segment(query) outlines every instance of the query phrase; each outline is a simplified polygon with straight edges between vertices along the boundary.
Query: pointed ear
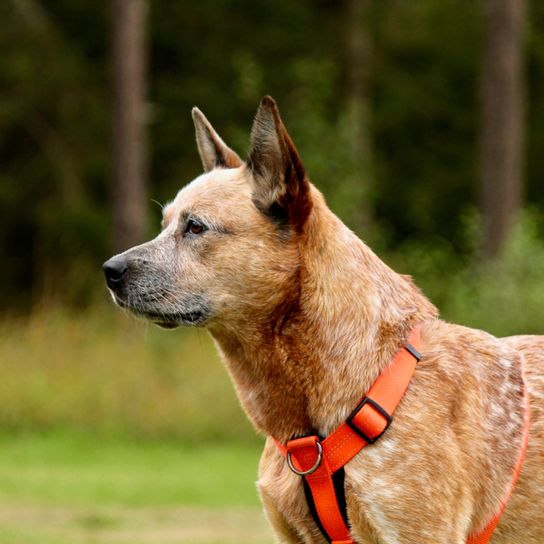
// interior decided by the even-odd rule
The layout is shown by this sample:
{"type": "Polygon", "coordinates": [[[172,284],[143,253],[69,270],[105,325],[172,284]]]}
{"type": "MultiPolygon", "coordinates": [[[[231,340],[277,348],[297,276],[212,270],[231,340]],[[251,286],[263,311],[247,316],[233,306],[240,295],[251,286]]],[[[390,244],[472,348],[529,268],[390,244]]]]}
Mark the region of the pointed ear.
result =
{"type": "Polygon", "coordinates": [[[251,149],[248,160],[248,165],[251,170],[254,184],[253,191],[253,200],[258,209],[264,213],[283,223],[288,222],[294,225],[299,230],[304,223],[311,209],[310,190],[308,180],[298,152],[287,131],[282,121],[275,101],[267,95],[262,101],[256,114],[251,133],[251,149]]]}
{"type": "Polygon", "coordinates": [[[197,107],[192,108],[192,117],[195,125],[196,139],[199,152],[205,172],[207,172],[217,167],[234,168],[241,166],[243,162],[237,154],[226,145],[211,125],[204,115],[197,107]]]}

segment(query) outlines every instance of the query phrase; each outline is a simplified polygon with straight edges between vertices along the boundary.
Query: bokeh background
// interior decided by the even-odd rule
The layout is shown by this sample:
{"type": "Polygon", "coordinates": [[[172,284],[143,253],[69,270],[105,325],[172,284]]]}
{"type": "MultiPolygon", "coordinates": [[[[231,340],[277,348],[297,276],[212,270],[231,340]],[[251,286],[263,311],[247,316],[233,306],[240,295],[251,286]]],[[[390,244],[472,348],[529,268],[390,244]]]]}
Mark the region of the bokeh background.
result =
{"type": "Polygon", "coordinates": [[[274,95],[314,183],[324,192],[331,208],[397,271],[412,275],[446,318],[500,334],[544,333],[544,3],[526,0],[273,0],[201,0],[197,2],[129,0],[1,0],[0,9],[0,463],[0,543],[272,543],[272,536],[260,512],[253,483],[261,440],[247,422],[205,330],[162,331],[133,320],[111,304],[102,280],[101,263],[113,253],[158,233],[161,205],[201,172],[190,114],[191,106],[199,105],[226,141],[244,156],[253,115],[263,94],[274,95]]]}

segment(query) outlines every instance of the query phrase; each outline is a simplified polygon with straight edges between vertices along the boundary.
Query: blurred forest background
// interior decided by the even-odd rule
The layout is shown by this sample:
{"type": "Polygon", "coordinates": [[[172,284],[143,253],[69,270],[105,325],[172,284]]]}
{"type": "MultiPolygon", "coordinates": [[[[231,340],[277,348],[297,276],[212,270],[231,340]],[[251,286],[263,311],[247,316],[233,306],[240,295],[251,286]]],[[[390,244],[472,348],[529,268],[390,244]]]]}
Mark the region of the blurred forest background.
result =
{"type": "Polygon", "coordinates": [[[252,117],[263,94],[274,96],[314,183],[323,191],[332,209],[398,272],[411,274],[448,319],[501,334],[544,333],[544,3],[525,0],[271,0],[201,0],[197,2],[126,0],[95,2],[88,0],[3,0],[0,4],[0,364],[0,436],[5,463],[0,475],[0,542],[48,542],[271,542],[257,513],[252,483],[259,441],[240,411],[234,392],[205,332],[188,330],[166,333],[136,322],[109,304],[100,266],[112,253],[154,236],[159,231],[160,205],[201,172],[190,114],[191,107],[198,104],[228,144],[242,155],[247,149],[252,117]],[[215,534],[201,508],[214,505],[215,534]],[[253,533],[235,533],[250,518],[257,521],[253,533]],[[134,535],[134,517],[142,520],[134,535]]]}

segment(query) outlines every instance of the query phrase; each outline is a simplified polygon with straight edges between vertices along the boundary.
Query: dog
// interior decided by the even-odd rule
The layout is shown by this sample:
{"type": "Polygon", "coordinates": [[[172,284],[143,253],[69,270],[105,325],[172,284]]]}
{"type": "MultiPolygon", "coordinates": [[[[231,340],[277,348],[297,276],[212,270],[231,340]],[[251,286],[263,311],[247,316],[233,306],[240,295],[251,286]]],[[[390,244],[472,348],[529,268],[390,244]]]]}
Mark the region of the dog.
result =
{"type": "Polygon", "coordinates": [[[107,283],[116,304],[167,329],[185,325],[207,327],[223,358],[245,412],[257,430],[267,437],[259,467],[258,488],[265,511],[280,543],[326,543],[306,500],[302,478],[291,471],[277,445],[308,435],[326,437],[341,425],[404,343],[415,326],[420,330],[422,357],[384,435],[345,464],[345,493],[351,541],[376,544],[461,544],[486,526],[508,491],[523,446],[524,418],[524,388],[529,393],[531,418],[529,444],[520,477],[492,540],[493,544],[544,544],[544,336],[521,336],[499,339],[485,332],[441,321],[436,309],[407,276],[395,273],[332,213],[320,192],[310,183],[297,150],[284,125],[273,98],[263,98],[252,126],[250,154],[245,162],[227,146],[197,107],[193,111],[197,144],[205,172],[179,191],[174,200],[164,207],[161,233],[154,239],[111,258],[103,265],[107,283]]]}

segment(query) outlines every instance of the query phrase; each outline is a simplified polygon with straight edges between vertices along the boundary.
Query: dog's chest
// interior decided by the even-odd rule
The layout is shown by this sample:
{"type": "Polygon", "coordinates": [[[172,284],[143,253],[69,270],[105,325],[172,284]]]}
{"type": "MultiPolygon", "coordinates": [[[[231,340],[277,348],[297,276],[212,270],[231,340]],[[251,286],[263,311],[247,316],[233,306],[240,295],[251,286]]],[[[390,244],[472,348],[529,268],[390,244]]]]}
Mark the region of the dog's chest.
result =
{"type": "MultiPolygon", "coordinates": [[[[352,534],[357,541],[372,544],[378,544],[377,526],[381,535],[396,539],[395,529],[385,513],[397,501],[390,480],[383,476],[387,457],[394,454],[392,443],[384,441],[385,448],[381,448],[383,457],[379,453],[366,455],[367,461],[364,467],[360,461],[346,467],[345,488],[348,516],[352,534]]],[[[306,498],[301,477],[297,476],[288,469],[284,458],[278,455],[275,446],[268,445],[261,460],[258,485],[265,510],[276,530],[284,524],[298,537],[290,540],[285,536],[285,542],[312,544],[322,544],[326,542],[314,519],[311,514],[306,498]]]]}

